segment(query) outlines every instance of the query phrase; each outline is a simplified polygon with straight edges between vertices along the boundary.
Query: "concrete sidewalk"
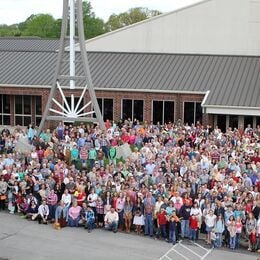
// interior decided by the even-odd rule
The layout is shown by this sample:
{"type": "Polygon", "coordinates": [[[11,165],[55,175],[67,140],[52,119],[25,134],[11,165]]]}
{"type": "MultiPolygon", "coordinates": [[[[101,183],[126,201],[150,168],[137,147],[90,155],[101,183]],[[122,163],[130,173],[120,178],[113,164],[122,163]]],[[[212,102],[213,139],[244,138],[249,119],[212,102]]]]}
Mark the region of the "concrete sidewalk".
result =
{"type": "MultiPolygon", "coordinates": [[[[15,260],[40,260],[45,259],[54,260],[58,259],[67,260],[75,259],[80,260],[97,260],[101,259],[112,260],[146,260],[159,259],[172,249],[172,244],[164,241],[156,240],[149,237],[138,236],[133,233],[129,234],[121,233],[114,234],[113,232],[106,231],[102,229],[95,229],[92,233],[88,233],[84,228],[73,228],[67,227],[58,231],[53,229],[52,225],[40,225],[36,222],[25,220],[16,215],[11,215],[6,212],[0,212],[0,257],[15,260]]],[[[225,258],[229,260],[255,260],[259,254],[249,252],[243,249],[232,251],[229,248],[213,249],[205,259],[210,260],[218,260],[221,258],[225,258]]],[[[193,250],[193,247],[188,240],[183,242],[185,246],[193,250]]],[[[183,260],[173,254],[166,259],[183,260]]],[[[190,260],[198,260],[198,258],[187,258],[190,260]]],[[[206,247],[201,239],[202,247],[206,247]]]]}

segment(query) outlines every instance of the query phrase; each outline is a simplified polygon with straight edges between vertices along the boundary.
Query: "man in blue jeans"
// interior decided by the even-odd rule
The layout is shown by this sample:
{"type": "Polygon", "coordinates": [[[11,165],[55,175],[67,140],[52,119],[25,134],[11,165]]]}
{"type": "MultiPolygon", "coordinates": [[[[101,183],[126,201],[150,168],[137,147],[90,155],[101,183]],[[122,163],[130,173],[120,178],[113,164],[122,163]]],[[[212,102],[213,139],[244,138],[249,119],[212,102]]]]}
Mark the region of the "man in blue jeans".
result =
{"type": "Polygon", "coordinates": [[[181,207],[179,213],[181,219],[181,236],[183,240],[185,237],[188,238],[190,237],[190,233],[189,222],[191,208],[190,205],[190,201],[188,200],[186,200],[185,204],[181,207]]]}
{"type": "Polygon", "coordinates": [[[152,197],[152,193],[150,191],[147,196],[144,200],[144,208],[145,226],[145,231],[144,235],[150,235],[152,238],[153,234],[153,216],[155,203],[155,199],[152,197]]]}

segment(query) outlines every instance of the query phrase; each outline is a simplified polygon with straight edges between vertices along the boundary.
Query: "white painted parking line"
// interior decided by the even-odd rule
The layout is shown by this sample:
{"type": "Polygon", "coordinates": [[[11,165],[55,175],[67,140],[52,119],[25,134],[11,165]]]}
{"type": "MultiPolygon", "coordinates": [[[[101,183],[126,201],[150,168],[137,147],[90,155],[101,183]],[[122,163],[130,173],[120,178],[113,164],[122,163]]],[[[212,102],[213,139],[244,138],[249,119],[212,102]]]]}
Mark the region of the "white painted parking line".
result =
{"type": "Polygon", "coordinates": [[[184,245],[180,243],[180,246],[184,248],[190,252],[198,257],[199,257],[200,260],[204,255],[202,256],[198,254],[197,253],[186,246],[184,246],[184,245]]]}
{"type": "Polygon", "coordinates": [[[171,250],[173,251],[179,255],[186,260],[191,260],[176,250],[174,249],[171,250]]]}
{"type": "Polygon", "coordinates": [[[200,259],[202,260],[206,259],[206,257],[212,252],[212,248],[211,250],[207,250],[209,251],[200,259]]]}
{"type": "MultiPolygon", "coordinates": [[[[169,258],[167,255],[178,245],[177,243],[167,251],[163,256],[159,258],[159,260],[163,260],[164,257],[168,257],[169,258]]],[[[181,243],[181,240],[180,241],[181,243]]]]}
{"type": "MultiPolygon", "coordinates": [[[[177,243],[164,254],[159,260],[163,260],[167,259],[169,260],[173,260],[173,258],[172,254],[176,254],[180,257],[185,260],[191,260],[190,258],[194,259],[194,257],[198,258],[198,260],[204,260],[212,251],[212,249],[210,249],[210,250],[202,246],[197,243],[190,241],[191,243],[192,248],[189,248],[189,246],[185,244],[185,245],[181,242],[183,241],[179,241],[179,243],[177,243]],[[201,255],[203,253],[201,252],[200,252],[201,254],[197,253],[194,248],[195,247],[205,250],[205,254],[201,255]],[[193,258],[192,256],[187,257],[187,252],[194,256],[193,258]],[[171,252],[171,258],[169,255],[171,252]],[[185,252],[186,250],[186,254],[185,252]]],[[[174,259],[176,257],[175,255],[174,259]]]]}

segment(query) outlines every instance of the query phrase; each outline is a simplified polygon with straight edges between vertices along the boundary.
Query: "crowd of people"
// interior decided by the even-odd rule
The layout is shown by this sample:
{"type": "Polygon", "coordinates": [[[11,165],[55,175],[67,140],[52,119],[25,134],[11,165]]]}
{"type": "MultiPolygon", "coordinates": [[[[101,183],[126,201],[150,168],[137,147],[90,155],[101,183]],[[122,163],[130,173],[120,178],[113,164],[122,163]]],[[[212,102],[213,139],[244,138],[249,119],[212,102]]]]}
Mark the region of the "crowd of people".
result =
{"type": "Polygon", "coordinates": [[[181,239],[197,240],[201,234],[206,234],[206,243],[217,248],[225,246],[233,250],[239,248],[241,237],[248,243],[248,250],[255,251],[260,250],[260,194],[260,125],[253,129],[250,125],[236,129],[228,128],[224,133],[217,127],[203,126],[199,122],[195,125],[183,125],[179,122],[161,125],[145,122],[141,124],[137,121],[126,120],[117,124],[108,120],[105,122],[106,130],[101,130],[97,125],[64,125],[61,121],[54,131],[46,130],[37,136],[37,129],[30,125],[25,133],[19,126],[12,133],[7,127],[1,131],[0,142],[0,210],[8,210],[11,214],[18,213],[24,218],[43,224],[53,223],[56,228],[83,226],[90,232],[96,228],[104,228],[115,232],[120,231],[158,238],[174,244],[181,239]],[[26,136],[31,150],[23,153],[16,148],[20,138],[26,136]],[[118,147],[128,144],[131,152],[124,158],[117,158],[118,147]]]}

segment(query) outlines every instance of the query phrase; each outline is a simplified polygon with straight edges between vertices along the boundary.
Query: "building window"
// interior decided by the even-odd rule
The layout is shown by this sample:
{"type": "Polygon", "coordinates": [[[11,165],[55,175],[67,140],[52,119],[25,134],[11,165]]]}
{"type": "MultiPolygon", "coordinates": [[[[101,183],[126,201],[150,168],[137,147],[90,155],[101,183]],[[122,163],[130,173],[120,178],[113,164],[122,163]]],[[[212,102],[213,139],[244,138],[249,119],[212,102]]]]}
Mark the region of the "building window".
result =
{"type": "Polygon", "coordinates": [[[143,121],[143,114],[144,102],[143,100],[139,100],[123,99],[122,104],[122,118],[123,120],[131,118],[130,119],[133,121],[135,119],[140,120],[138,121],[143,121]]]}
{"type": "Polygon", "coordinates": [[[256,117],[256,126],[258,126],[259,125],[260,127],[260,117],[256,117]]]}
{"type": "Polygon", "coordinates": [[[10,125],[10,96],[8,95],[0,95],[0,125],[10,125]]]}
{"type": "Polygon", "coordinates": [[[244,128],[245,130],[250,123],[251,129],[253,126],[253,116],[244,116],[244,128]]]}
{"type": "Polygon", "coordinates": [[[197,124],[199,121],[201,124],[202,120],[202,110],[201,103],[199,102],[184,102],[184,123],[188,123],[189,125],[193,124],[197,124]]]}
{"type": "Polygon", "coordinates": [[[175,106],[174,101],[160,101],[154,100],[153,103],[153,123],[156,124],[159,122],[161,124],[162,124],[170,122],[174,122],[175,106]]]}
{"type": "Polygon", "coordinates": [[[217,125],[219,129],[221,129],[222,132],[226,132],[226,115],[217,115],[217,125]]]}
{"type": "Polygon", "coordinates": [[[35,122],[37,126],[40,124],[42,117],[42,97],[40,96],[35,96],[35,103],[34,101],[35,107],[35,122]]]}
{"type": "Polygon", "coordinates": [[[31,111],[32,105],[32,97],[30,96],[15,96],[15,104],[14,102],[15,110],[15,123],[16,125],[27,126],[32,122],[32,109],[31,111]]]}
{"type": "Polygon", "coordinates": [[[97,98],[97,102],[98,102],[101,113],[103,117],[103,120],[113,120],[113,99],[99,98],[97,98]]]}
{"type": "Polygon", "coordinates": [[[238,116],[234,115],[230,115],[229,118],[229,127],[233,129],[238,128],[238,116]]]}

